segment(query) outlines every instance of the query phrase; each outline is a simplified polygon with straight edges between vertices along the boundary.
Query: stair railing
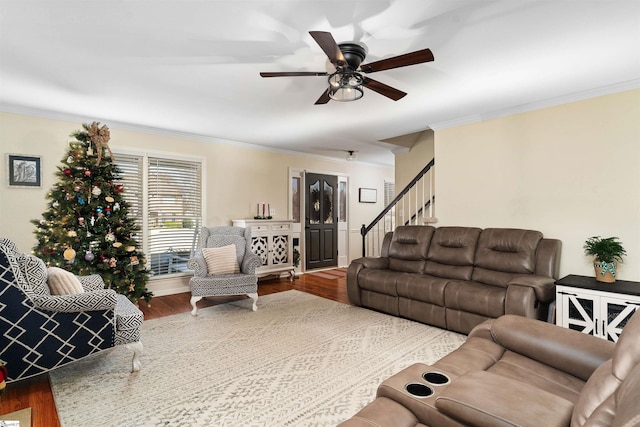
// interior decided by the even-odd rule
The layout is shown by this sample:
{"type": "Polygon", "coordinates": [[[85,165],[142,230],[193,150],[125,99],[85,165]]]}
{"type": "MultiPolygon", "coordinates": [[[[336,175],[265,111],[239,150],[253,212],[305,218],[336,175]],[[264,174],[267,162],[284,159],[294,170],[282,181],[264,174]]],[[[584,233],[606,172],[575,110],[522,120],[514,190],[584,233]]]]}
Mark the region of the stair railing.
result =
{"type": "Polygon", "coordinates": [[[432,159],[390,203],[381,212],[369,225],[363,224],[360,231],[362,238],[362,256],[379,256],[383,240],[386,233],[395,230],[396,224],[413,225],[420,225],[426,222],[433,222],[433,211],[435,198],[434,191],[434,171],[435,159],[432,159]]]}

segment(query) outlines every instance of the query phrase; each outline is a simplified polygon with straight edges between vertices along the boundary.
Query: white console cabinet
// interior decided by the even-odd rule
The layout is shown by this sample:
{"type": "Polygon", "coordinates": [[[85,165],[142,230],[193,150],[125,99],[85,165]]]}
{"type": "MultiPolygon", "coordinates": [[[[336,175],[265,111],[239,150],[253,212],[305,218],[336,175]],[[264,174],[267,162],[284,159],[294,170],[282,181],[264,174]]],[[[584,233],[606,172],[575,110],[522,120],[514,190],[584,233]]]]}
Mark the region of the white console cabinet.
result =
{"type": "Polygon", "coordinates": [[[636,309],[640,308],[640,283],[619,280],[614,283],[601,283],[590,277],[584,276],[570,275],[556,281],[556,321],[557,325],[616,342],[623,328],[636,309]]]}
{"type": "Polygon", "coordinates": [[[233,226],[247,228],[251,229],[251,251],[262,259],[262,265],[256,269],[256,274],[260,277],[271,275],[279,275],[284,272],[290,274],[290,279],[294,278],[293,255],[292,226],[292,220],[245,220],[232,220],[233,226]]]}

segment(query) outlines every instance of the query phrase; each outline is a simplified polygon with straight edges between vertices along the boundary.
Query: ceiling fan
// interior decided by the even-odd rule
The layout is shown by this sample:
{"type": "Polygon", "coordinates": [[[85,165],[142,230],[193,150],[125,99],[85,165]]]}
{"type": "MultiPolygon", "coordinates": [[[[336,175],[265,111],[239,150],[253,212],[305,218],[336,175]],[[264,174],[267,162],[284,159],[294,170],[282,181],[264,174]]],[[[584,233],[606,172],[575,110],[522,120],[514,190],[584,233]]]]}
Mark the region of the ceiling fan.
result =
{"type": "Polygon", "coordinates": [[[337,71],[331,74],[324,72],[260,72],[261,77],[319,76],[328,76],[329,86],[314,104],[326,104],[329,100],[342,101],[354,101],[363,97],[363,86],[395,101],[404,97],[406,93],[363,75],[370,73],[423,63],[433,61],[434,57],[430,49],[425,49],[381,60],[365,64],[361,64],[366,55],[366,50],[362,45],[355,43],[345,43],[337,44],[331,33],[320,31],[310,31],[309,33],[323,50],[337,71]]]}

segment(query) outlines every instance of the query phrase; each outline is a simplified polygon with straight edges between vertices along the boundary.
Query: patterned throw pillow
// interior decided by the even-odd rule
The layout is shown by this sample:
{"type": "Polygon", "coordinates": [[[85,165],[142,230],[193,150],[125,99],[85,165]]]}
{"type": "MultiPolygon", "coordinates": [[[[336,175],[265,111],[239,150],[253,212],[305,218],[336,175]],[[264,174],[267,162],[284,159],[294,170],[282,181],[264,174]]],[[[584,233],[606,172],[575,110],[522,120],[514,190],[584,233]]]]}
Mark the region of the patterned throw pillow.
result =
{"type": "Polygon", "coordinates": [[[207,266],[207,274],[210,275],[232,273],[239,273],[240,269],[237,258],[236,247],[234,244],[217,248],[203,248],[203,253],[207,266]]]}
{"type": "Polygon", "coordinates": [[[81,282],[75,275],[61,268],[55,267],[48,267],[48,277],[47,282],[52,295],[66,295],[82,293],[83,289],[81,282]]]}
{"type": "Polygon", "coordinates": [[[32,255],[26,254],[22,254],[18,256],[17,261],[23,276],[27,283],[27,284],[35,294],[42,295],[50,295],[49,288],[46,283],[47,279],[47,269],[45,263],[40,259],[32,255]]]}

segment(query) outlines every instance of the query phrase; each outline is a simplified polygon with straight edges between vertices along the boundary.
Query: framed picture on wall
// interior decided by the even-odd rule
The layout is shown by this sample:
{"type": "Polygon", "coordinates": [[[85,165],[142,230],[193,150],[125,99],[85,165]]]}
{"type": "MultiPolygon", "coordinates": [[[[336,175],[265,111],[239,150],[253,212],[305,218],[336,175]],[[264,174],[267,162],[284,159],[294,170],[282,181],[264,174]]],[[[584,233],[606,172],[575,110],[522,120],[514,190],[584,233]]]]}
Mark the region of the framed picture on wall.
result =
{"type": "Polygon", "coordinates": [[[41,158],[38,156],[11,154],[7,154],[7,163],[8,183],[9,187],[26,187],[39,188],[41,185],[41,158]]]}
{"type": "Polygon", "coordinates": [[[376,203],[377,201],[377,191],[376,189],[368,188],[359,188],[359,202],[362,203],[376,203]]]}

